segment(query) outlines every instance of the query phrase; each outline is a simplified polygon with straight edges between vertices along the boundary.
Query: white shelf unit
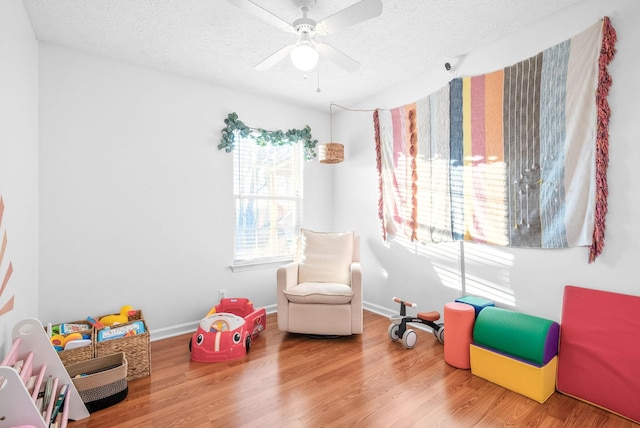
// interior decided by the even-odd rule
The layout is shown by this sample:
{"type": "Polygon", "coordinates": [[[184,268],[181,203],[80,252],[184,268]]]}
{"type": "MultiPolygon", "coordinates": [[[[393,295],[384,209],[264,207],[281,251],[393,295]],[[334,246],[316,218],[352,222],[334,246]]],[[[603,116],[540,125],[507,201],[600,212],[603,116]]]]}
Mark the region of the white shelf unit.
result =
{"type": "MultiPolygon", "coordinates": [[[[6,380],[0,385],[0,428],[6,428],[23,425],[32,425],[39,428],[46,428],[50,425],[42,416],[35,403],[41,384],[51,375],[57,387],[64,385],[69,385],[63,412],[63,428],[68,420],[78,420],[89,417],[89,413],[63,364],[52,345],[40,321],[36,319],[25,319],[14,326],[12,332],[13,343],[10,351],[0,363],[0,376],[6,380]],[[33,374],[38,376],[33,394],[30,395],[25,383],[33,374]],[[12,367],[15,362],[20,360],[24,362],[20,374],[12,367]]],[[[53,404],[53,399],[46,413],[50,417],[53,404]]],[[[56,391],[60,388],[52,388],[56,391]]]]}

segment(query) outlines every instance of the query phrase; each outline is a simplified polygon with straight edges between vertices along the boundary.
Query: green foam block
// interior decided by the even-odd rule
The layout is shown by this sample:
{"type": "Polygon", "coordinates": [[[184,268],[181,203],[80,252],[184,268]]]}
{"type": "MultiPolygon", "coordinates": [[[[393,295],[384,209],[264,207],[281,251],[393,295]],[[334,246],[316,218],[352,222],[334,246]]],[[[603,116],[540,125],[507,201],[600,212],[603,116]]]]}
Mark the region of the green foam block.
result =
{"type": "Polygon", "coordinates": [[[474,325],[473,336],[474,342],[483,346],[488,347],[507,354],[542,365],[545,361],[545,349],[550,328],[554,322],[549,320],[500,308],[492,307],[486,307],[479,314],[474,325]]]}

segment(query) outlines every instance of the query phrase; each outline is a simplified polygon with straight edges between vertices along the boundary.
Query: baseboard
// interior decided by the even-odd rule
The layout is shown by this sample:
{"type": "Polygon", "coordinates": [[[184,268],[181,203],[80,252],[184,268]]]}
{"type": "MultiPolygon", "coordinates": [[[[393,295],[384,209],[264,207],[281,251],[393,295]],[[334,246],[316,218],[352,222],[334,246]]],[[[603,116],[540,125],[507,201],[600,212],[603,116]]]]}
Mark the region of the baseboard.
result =
{"type": "MultiPolygon", "coordinates": [[[[398,310],[395,311],[384,307],[366,302],[363,302],[363,307],[364,309],[382,316],[390,317],[391,315],[395,315],[400,314],[398,310]]],[[[414,328],[433,333],[433,329],[426,325],[417,323],[410,323],[411,328],[414,328]]]]}
{"type": "Polygon", "coordinates": [[[199,320],[191,322],[167,327],[154,329],[149,329],[150,337],[150,341],[153,342],[153,341],[165,339],[189,333],[195,332],[199,324],[199,320]]]}
{"type": "Polygon", "coordinates": [[[275,304],[271,305],[269,305],[264,307],[267,314],[277,313],[277,305],[275,304]]]}
{"type": "MultiPolygon", "coordinates": [[[[149,330],[150,336],[150,341],[153,341],[165,339],[185,334],[196,332],[200,320],[167,327],[149,330]]],[[[398,312],[391,309],[367,302],[363,302],[363,307],[364,309],[382,316],[388,317],[397,314],[398,312]]],[[[428,332],[432,332],[432,329],[425,325],[421,324],[411,324],[412,328],[420,329],[428,332]]],[[[264,307],[267,314],[277,313],[277,305],[274,304],[264,307]]]]}
{"type": "MultiPolygon", "coordinates": [[[[149,330],[150,334],[150,341],[162,340],[176,336],[195,332],[199,324],[200,320],[190,322],[173,326],[149,330]]],[[[397,314],[398,312],[378,305],[366,302],[363,302],[363,307],[364,309],[382,316],[388,317],[397,314]]],[[[265,307],[266,314],[277,313],[277,305],[273,304],[265,307]]],[[[432,329],[425,325],[421,324],[411,324],[412,328],[417,328],[425,331],[432,332],[432,329]]]]}
{"type": "MultiPolygon", "coordinates": [[[[151,342],[181,335],[195,332],[199,324],[200,320],[190,322],[176,325],[162,328],[153,329],[149,329],[150,338],[149,339],[151,342]]],[[[264,307],[267,314],[273,313],[277,312],[277,305],[274,304],[264,307]]]]}
{"type": "Polygon", "coordinates": [[[394,311],[388,308],[384,307],[374,304],[366,302],[363,302],[363,307],[364,309],[377,314],[380,315],[389,317],[390,316],[399,313],[396,311],[394,311]]]}

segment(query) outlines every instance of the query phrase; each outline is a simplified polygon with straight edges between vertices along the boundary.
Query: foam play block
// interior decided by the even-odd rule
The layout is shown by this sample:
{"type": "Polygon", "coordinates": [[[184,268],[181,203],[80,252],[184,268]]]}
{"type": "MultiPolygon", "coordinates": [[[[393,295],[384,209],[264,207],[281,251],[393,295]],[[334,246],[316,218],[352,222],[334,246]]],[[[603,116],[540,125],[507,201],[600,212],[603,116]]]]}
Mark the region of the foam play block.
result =
{"type": "Polygon", "coordinates": [[[556,322],[546,319],[495,307],[487,307],[480,312],[476,320],[473,333],[473,340],[479,344],[536,364],[544,365],[558,354],[559,326],[556,322]]]}
{"type": "Polygon", "coordinates": [[[472,341],[473,332],[475,317],[475,312],[473,307],[467,304],[454,302],[445,303],[444,310],[444,322],[446,327],[445,331],[444,354],[445,362],[457,368],[470,369],[470,360],[469,347],[472,341]]]}
{"type": "Polygon", "coordinates": [[[557,363],[558,359],[556,355],[547,364],[540,366],[533,364],[472,344],[470,350],[471,370],[472,374],[539,402],[544,403],[555,391],[557,363]]]}
{"type": "Polygon", "coordinates": [[[464,303],[468,304],[474,307],[475,313],[476,318],[481,310],[487,307],[496,305],[493,301],[475,296],[467,295],[462,297],[455,300],[455,302],[464,303]]]}
{"type": "Polygon", "coordinates": [[[557,387],[559,392],[595,405],[636,422],[640,423],[640,296],[635,296],[571,286],[565,286],[562,311],[557,387]]]}

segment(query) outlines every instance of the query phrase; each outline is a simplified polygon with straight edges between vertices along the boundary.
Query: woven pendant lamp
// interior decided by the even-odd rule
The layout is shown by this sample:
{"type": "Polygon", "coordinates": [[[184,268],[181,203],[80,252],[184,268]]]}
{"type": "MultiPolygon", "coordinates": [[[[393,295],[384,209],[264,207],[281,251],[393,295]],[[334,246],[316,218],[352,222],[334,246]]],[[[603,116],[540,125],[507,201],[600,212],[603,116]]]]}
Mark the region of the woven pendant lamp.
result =
{"type": "Polygon", "coordinates": [[[332,134],[332,110],[333,104],[330,104],[330,142],[318,146],[319,162],[326,164],[334,164],[342,162],[344,159],[344,145],[333,141],[332,134]]]}
{"type": "Polygon", "coordinates": [[[344,158],[344,145],[339,143],[331,142],[319,146],[319,163],[332,164],[343,162],[344,158]]]}

